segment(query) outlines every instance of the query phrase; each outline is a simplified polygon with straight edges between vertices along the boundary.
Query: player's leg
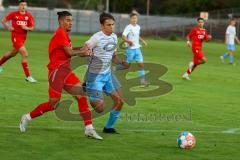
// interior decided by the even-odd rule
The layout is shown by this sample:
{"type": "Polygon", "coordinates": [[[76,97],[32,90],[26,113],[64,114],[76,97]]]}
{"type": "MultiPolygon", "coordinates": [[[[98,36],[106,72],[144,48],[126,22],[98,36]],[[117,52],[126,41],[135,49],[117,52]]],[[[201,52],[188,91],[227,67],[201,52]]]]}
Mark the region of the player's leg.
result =
{"type": "Polygon", "coordinates": [[[48,91],[49,97],[49,101],[41,104],[39,105],[33,110],[27,114],[23,115],[19,126],[21,132],[25,132],[26,130],[27,123],[33,119],[40,116],[46,112],[54,110],[57,106],[57,105],[60,100],[62,92],[62,90],[64,86],[64,80],[69,71],[63,72],[65,71],[59,71],[59,69],[56,69],[52,71],[49,71],[48,76],[49,86],[48,91]]]}
{"type": "Polygon", "coordinates": [[[30,74],[30,71],[29,70],[27,56],[28,58],[28,53],[25,47],[26,46],[22,46],[19,50],[20,53],[22,57],[21,63],[26,77],[26,79],[25,77],[26,81],[34,83],[37,82],[30,74]]]}
{"type": "Polygon", "coordinates": [[[139,73],[140,80],[140,84],[145,87],[147,87],[149,84],[150,83],[146,81],[145,74],[144,65],[142,53],[140,49],[139,48],[135,50],[135,55],[134,60],[136,61],[139,68],[138,75],[139,73]]]}
{"type": "Polygon", "coordinates": [[[78,108],[84,122],[85,128],[85,135],[89,137],[92,137],[99,140],[103,139],[102,137],[98,135],[94,128],[92,124],[92,115],[90,110],[89,107],[86,96],[84,96],[84,92],[81,84],[79,78],[73,73],[71,73],[66,77],[65,82],[64,89],[76,99],[78,103],[78,108]]]}
{"type": "Polygon", "coordinates": [[[120,116],[120,112],[122,108],[123,104],[124,103],[122,98],[121,97],[120,88],[121,86],[119,82],[115,76],[113,75],[111,75],[110,79],[106,83],[104,87],[104,91],[111,96],[111,98],[113,101],[113,106],[109,116],[109,118],[103,130],[104,133],[118,133],[114,128],[114,126],[120,116]]]}
{"type": "Polygon", "coordinates": [[[234,59],[235,51],[230,51],[229,54],[229,64],[234,64],[234,59]]]}
{"type": "Polygon", "coordinates": [[[120,93],[117,91],[113,91],[115,92],[110,93],[111,99],[113,100],[114,104],[113,108],[110,113],[109,118],[103,130],[104,133],[118,133],[114,128],[114,126],[119,118],[120,117],[120,113],[123,105],[124,103],[122,98],[121,97],[120,93]]]}
{"type": "Polygon", "coordinates": [[[48,102],[43,103],[39,105],[33,110],[29,113],[23,115],[20,122],[19,127],[21,132],[25,132],[26,130],[26,129],[28,122],[42,115],[47,112],[55,110],[60,99],[61,98],[50,98],[48,102]]]}
{"type": "Polygon", "coordinates": [[[0,74],[3,70],[2,65],[8,60],[13,57],[16,56],[17,52],[18,54],[18,50],[14,48],[11,49],[11,50],[6,53],[5,54],[1,59],[0,62],[0,74]]]}
{"type": "Polygon", "coordinates": [[[234,56],[236,52],[235,51],[235,45],[230,45],[232,46],[228,46],[230,47],[229,50],[229,64],[234,64],[234,56]]]}
{"type": "Polygon", "coordinates": [[[220,57],[221,61],[224,63],[226,58],[229,58],[230,60],[230,64],[233,64],[234,57],[233,57],[235,53],[235,45],[232,45],[228,44],[227,47],[228,52],[221,56],[220,57]]]}
{"type": "Polygon", "coordinates": [[[203,64],[207,62],[207,58],[205,57],[203,52],[201,50],[198,50],[194,51],[194,53],[193,62],[190,62],[186,72],[183,74],[182,78],[186,80],[191,80],[189,76],[190,76],[191,73],[195,70],[198,65],[203,64]]]}

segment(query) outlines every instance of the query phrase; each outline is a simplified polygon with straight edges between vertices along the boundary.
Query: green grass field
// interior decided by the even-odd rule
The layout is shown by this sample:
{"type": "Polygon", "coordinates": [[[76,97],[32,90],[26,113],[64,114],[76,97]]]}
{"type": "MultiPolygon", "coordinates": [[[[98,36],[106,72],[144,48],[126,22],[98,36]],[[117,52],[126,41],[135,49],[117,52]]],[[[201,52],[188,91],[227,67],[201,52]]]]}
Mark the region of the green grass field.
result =
{"type": "MultiPolygon", "coordinates": [[[[83,133],[84,131],[82,122],[68,122],[58,119],[54,113],[48,113],[43,116],[32,121],[26,133],[21,134],[18,128],[18,124],[22,114],[30,111],[40,103],[47,101],[48,97],[47,70],[48,57],[47,48],[51,34],[41,33],[30,33],[26,46],[30,52],[29,61],[32,74],[40,83],[34,84],[30,84],[24,81],[24,75],[21,65],[19,55],[7,62],[4,66],[4,71],[0,76],[0,159],[4,160],[17,159],[25,160],[30,159],[38,160],[47,159],[59,160],[64,159],[76,159],[87,160],[93,159],[104,160],[108,159],[149,160],[157,159],[166,160],[238,160],[240,156],[239,150],[240,148],[240,115],[240,100],[238,96],[240,95],[240,71],[239,54],[235,58],[236,66],[220,63],[219,56],[225,52],[225,44],[209,43],[205,44],[204,49],[208,58],[208,63],[197,68],[192,75],[192,81],[182,81],[181,76],[192,57],[190,49],[186,47],[185,43],[181,41],[174,42],[161,40],[152,40],[148,39],[149,47],[143,49],[146,62],[151,62],[165,65],[169,70],[161,79],[173,85],[173,90],[169,93],[163,96],[148,98],[138,98],[135,106],[131,106],[125,105],[122,113],[122,117],[115,126],[121,134],[119,135],[108,135],[100,133],[109,115],[103,116],[94,120],[94,124],[98,132],[104,137],[104,141],[99,141],[86,138],[83,133]],[[176,143],[177,135],[185,130],[192,132],[195,136],[197,140],[197,144],[195,148],[191,150],[184,150],[177,148],[176,143]],[[129,119],[126,115],[135,115],[136,112],[144,116],[156,113],[164,117],[156,120],[147,120],[135,118],[129,119]],[[172,115],[182,116],[180,119],[172,118],[172,115]]],[[[9,33],[1,32],[0,45],[0,56],[10,49],[11,45],[9,33]]],[[[72,40],[74,45],[82,44],[89,36],[72,35],[72,40]]],[[[71,107],[72,111],[78,113],[76,104],[71,107]]],[[[81,77],[82,73],[76,73],[81,77]]],[[[67,95],[62,98],[69,98],[67,95]]]]}

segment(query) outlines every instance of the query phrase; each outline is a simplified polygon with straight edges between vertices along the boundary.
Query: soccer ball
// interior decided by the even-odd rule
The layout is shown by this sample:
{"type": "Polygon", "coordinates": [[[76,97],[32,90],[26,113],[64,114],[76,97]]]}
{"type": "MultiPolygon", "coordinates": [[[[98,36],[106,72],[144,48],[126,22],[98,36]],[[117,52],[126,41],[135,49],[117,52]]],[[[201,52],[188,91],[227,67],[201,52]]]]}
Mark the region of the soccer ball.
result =
{"type": "Polygon", "coordinates": [[[195,146],[196,142],[196,141],[195,137],[189,132],[185,131],[183,132],[178,136],[177,143],[180,148],[187,149],[191,149],[195,146]]]}

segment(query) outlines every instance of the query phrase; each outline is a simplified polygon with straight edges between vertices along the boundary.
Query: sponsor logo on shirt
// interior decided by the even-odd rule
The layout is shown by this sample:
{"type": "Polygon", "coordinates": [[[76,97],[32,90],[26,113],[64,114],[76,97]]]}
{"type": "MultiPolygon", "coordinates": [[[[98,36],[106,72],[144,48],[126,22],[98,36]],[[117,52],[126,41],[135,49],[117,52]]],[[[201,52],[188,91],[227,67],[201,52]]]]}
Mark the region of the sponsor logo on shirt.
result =
{"type": "Polygon", "coordinates": [[[25,25],[26,27],[27,23],[26,21],[17,21],[17,23],[16,21],[17,25],[25,25]]]}

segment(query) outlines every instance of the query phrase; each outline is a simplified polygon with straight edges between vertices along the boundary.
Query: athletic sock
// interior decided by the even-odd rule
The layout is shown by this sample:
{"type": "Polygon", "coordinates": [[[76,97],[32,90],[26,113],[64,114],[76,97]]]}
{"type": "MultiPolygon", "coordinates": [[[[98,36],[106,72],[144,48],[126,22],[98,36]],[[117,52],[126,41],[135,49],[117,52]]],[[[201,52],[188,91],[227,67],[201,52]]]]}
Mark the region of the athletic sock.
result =
{"type": "Polygon", "coordinates": [[[224,60],[225,59],[229,57],[229,53],[225,53],[223,56],[224,60]]]}
{"type": "Polygon", "coordinates": [[[114,125],[120,116],[120,111],[114,110],[113,109],[110,113],[110,115],[107,123],[105,127],[105,128],[110,129],[108,128],[113,128],[114,125]]]}
{"type": "Polygon", "coordinates": [[[22,66],[26,77],[29,77],[30,76],[30,72],[28,67],[28,63],[26,62],[22,62],[22,66]]]}
{"type": "Polygon", "coordinates": [[[138,72],[141,82],[145,80],[145,70],[143,69],[139,70],[138,72]]]}
{"type": "Polygon", "coordinates": [[[4,64],[9,58],[5,56],[4,55],[0,61],[0,66],[4,64]]]}
{"type": "Polygon", "coordinates": [[[85,97],[80,97],[82,98],[78,99],[78,105],[79,111],[83,119],[85,126],[91,125],[92,123],[92,115],[87,102],[87,98],[84,96],[85,97]]]}
{"type": "Polygon", "coordinates": [[[35,118],[39,116],[40,116],[46,112],[54,110],[54,107],[50,106],[50,103],[48,102],[44,103],[43,103],[36,107],[34,110],[30,112],[30,115],[31,119],[35,118]]]}
{"type": "Polygon", "coordinates": [[[228,63],[233,64],[234,60],[234,56],[232,55],[229,56],[230,62],[228,63]]]}

